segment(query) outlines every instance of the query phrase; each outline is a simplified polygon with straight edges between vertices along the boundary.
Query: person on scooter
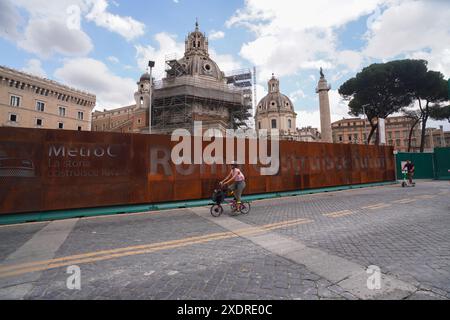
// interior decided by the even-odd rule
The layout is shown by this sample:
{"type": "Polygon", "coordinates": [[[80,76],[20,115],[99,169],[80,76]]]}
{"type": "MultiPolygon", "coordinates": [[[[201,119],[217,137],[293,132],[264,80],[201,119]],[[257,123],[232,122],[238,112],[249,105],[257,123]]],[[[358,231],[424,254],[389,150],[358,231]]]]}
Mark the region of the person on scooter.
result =
{"type": "Polygon", "coordinates": [[[415,168],[413,163],[409,160],[408,159],[405,165],[404,164],[403,170],[407,170],[408,177],[409,183],[411,186],[413,183],[413,179],[415,168]]]}

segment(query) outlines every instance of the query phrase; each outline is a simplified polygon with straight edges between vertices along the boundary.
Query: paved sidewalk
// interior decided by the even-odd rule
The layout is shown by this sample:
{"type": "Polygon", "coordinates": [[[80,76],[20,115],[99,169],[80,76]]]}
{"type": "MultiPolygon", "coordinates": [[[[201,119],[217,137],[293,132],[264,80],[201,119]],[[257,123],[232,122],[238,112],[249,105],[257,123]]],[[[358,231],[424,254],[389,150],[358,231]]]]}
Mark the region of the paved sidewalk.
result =
{"type": "Polygon", "coordinates": [[[252,202],[252,212],[247,215],[211,217],[207,208],[182,209],[166,211],[80,219],[0,227],[0,298],[7,299],[372,299],[449,299],[450,294],[450,185],[447,181],[419,182],[416,188],[402,188],[397,185],[258,201],[252,202]],[[372,265],[379,267],[383,275],[381,290],[369,290],[366,283],[369,276],[365,269],[372,265]],[[66,284],[68,277],[67,268],[74,265],[79,266],[81,271],[81,290],[69,290],[66,284]]]}

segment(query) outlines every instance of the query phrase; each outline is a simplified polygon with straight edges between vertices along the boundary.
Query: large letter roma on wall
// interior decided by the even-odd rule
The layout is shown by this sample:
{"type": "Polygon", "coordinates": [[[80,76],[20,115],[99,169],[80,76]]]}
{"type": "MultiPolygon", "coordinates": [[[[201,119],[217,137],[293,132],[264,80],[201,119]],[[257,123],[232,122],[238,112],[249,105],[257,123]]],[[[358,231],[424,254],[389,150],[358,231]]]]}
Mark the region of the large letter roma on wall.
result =
{"type": "MultiPolygon", "coordinates": [[[[10,128],[2,127],[0,131],[0,214],[132,204],[165,202],[209,198],[216,184],[228,173],[229,167],[225,164],[174,164],[171,160],[172,148],[178,143],[171,140],[171,136],[68,131],[60,130],[10,128]]],[[[280,163],[278,172],[271,176],[261,175],[262,164],[243,164],[241,167],[247,178],[246,194],[264,193],[386,181],[394,180],[394,161],[392,147],[279,141],[280,163]]],[[[210,142],[203,141],[203,151],[210,142]]],[[[244,148],[249,149],[248,139],[244,148]]]]}

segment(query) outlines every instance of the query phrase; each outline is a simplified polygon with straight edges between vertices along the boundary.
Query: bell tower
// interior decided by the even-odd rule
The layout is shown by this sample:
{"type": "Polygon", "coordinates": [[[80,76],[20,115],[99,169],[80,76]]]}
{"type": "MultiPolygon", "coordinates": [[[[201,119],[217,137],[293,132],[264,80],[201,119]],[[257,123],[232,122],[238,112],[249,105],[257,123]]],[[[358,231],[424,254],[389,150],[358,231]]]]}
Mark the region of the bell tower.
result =
{"type": "Polygon", "coordinates": [[[151,84],[150,75],[147,71],[141,77],[139,82],[137,82],[138,88],[134,95],[134,96],[136,103],[136,107],[139,109],[150,109],[150,89],[151,84]]]}

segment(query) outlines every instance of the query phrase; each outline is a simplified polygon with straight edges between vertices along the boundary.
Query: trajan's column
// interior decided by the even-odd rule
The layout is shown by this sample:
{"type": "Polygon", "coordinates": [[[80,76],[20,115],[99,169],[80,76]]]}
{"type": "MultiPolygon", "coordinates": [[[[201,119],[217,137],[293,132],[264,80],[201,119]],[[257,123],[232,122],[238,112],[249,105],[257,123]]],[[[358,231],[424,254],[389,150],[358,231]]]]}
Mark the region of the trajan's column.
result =
{"type": "Polygon", "coordinates": [[[320,72],[320,79],[316,91],[319,95],[320,112],[321,128],[321,141],[323,142],[332,143],[331,118],[330,113],[330,108],[328,92],[331,88],[328,84],[326,80],[321,67],[320,72]]]}

